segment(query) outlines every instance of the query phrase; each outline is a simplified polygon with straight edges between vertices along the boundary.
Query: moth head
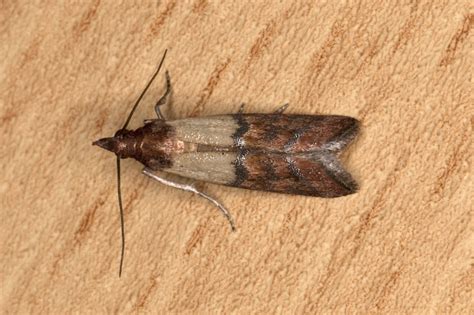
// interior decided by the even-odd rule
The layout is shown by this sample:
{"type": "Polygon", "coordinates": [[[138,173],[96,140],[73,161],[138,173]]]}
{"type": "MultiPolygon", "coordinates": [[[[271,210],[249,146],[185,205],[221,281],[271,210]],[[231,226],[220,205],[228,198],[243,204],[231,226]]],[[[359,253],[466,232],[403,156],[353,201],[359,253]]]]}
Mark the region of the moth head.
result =
{"type": "Polygon", "coordinates": [[[115,153],[118,157],[123,158],[129,157],[132,150],[133,143],[131,143],[129,135],[130,131],[122,129],[117,131],[113,137],[102,138],[92,143],[96,145],[104,149],[115,153]]]}

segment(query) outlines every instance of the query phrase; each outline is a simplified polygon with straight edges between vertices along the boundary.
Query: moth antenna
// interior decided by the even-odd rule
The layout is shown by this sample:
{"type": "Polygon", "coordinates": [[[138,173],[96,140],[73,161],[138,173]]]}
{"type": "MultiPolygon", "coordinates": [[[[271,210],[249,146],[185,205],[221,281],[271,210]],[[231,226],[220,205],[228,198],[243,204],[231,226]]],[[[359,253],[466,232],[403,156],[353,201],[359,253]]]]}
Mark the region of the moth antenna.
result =
{"type": "Polygon", "coordinates": [[[121,190],[121,181],[120,162],[120,158],[121,157],[117,156],[117,182],[118,198],[120,214],[121,232],[121,238],[122,242],[121,247],[121,254],[119,270],[119,277],[121,277],[122,270],[123,266],[124,257],[125,245],[125,241],[124,220],[124,214],[122,201],[121,190]]]}
{"type": "Polygon", "coordinates": [[[136,101],[124,125],[122,128],[122,130],[126,129],[135,111],[143,97],[154,80],[158,74],[160,70],[165,59],[167,53],[167,49],[165,49],[164,53],[157,69],[148,83],[136,101]]]}
{"type": "MultiPolygon", "coordinates": [[[[125,247],[125,242],[124,219],[124,213],[122,201],[121,188],[121,177],[120,162],[120,158],[117,154],[117,187],[119,207],[120,212],[121,232],[121,238],[122,242],[121,247],[121,254],[119,270],[119,277],[121,277],[123,267],[125,247]]],[[[143,97],[158,74],[160,70],[165,59],[167,52],[166,48],[157,69],[136,101],[131,111],[128,116],[126,121],[121,130],[125,130],[127,127],[136,109],[141,101],[143,97]]]]}

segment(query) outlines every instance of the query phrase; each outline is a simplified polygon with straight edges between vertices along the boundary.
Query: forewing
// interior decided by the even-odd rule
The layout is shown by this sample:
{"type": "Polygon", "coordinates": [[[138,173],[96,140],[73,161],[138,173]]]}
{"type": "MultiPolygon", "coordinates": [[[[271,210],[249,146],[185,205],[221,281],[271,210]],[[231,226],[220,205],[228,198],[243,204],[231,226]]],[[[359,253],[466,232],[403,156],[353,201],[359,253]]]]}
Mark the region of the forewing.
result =
{"type": "Polygon", "coordinates": [[[236,114],[183,119],[172,121],[167,121],[168,125],[174,127],[177,139],[187,142],[215,147],[240,148],[245,148],[249,150],[262,150],[276,152],[295,153],[310,152],[318,150],[329,150],[335,152],[342,150],[356,135],[360,125],[357,120],[351,117],[332,115],[294,115],[272,114],[236,114]]]}
{"type": "Polygon", "coordinates": [[[171,173],[185,177],[220,184],[228,185],[235,182],[236,178],[235,167],[235,162],[237,158],[237,152],[191,152],[174,156],[172,165],[164,170],[171,173]]]}
{"type": "Polygon", "coordinates": [[[358,186],[349,173],[344,170],[335,156],[341,150],[356,136],[359,126],[357,119],[345,116],[324,116],[265,114],[237,114],[184,119],[166,122],[174,128],[176,139],[188,143],[184,152],[173,155],[172,165],[163,170],[185,177],[242,188],[292,194],[325,197],[336,197],[354,193],[358,186]]]}
{"type": "Polygon", "coordinates": [[[276,153],[269,154],[265,153],[245,152],[196,152],[187,153],[176,156],[171,167],[165,169],[165,171],[188,178],[236,187],[257,190],[299,195],[305,195],[323,197],[336,197],[354,193],[357,189],[357,185],[349,173],[345,171],[334,156],[328,152],[324,153],[287,155],[276,153]]]}
{"type": "Polygon", "coordinates": [[[261,190],[282,193],[323,197],[337,197],[347,195],[357,191],[357,184],[348,172],[344,170],[337,160],[332,154],[328,152],[312,154],[293,154],[287,155],[279,154],[249,153],[237,158],[236,169],[237,179],[230,185],[232,186],[256,190],[261,190]]]}
{"type": "Polygon", "coordinates": [[[335,152],[342,150],[355,136],[359,128],[359,124],[357,120],[351,117],[331,115],[293,115],[271,114],[238,114],[234,116],[238,123],[239,127],[238,132],[234,135],[235,141],[248,149],[260,149],[268,151],[273,151],[291,153],[295,153],[310,152],[318,150],[329,150],[335,152]]]}
{"type": "Polygon", "coordinates": [[[219,116],[211,116],[205,117],[189,118],[172,121],[167,121],[167,124],[173,127],[177,139],[186,142],[217,147],[230,147],[234,146],[234,141],[233,136],[239,126],[236,119],[231,115],[223,115],[219,116]]]}

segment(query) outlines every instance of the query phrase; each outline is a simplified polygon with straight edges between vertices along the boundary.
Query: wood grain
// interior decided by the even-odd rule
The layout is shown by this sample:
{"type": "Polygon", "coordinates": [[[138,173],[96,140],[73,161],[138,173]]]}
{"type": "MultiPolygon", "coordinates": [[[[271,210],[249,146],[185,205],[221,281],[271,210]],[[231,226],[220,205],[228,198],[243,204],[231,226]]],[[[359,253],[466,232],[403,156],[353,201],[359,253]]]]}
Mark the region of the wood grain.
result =
{"type": "MultiPolygon", "coordinates": [[[[0,1],[0,139],[2,144],[0,193],[2,257],[0,307],[3,314],[40,313],[188,313],[280,314],[349,313],[473,313],[474,249],[472,140],[474,119],[473,69],[474,61],[474,8],[471,1],[405,1],[399,4],[377,1],[290,1],[246,3],[238,1],[127,1],[96,0],[71,2],[0,1]],[[236,112],[243,101],[248,112],[270,112],[289,101],[289,113],[349,115],[362,121],[361,134],[345,156],[345,163],[362,187],[358,194],[331,200],[248,191],[201,183],[197,186],[224,202],[236,218],[238,231],[231,234],[223,217],[205,201],[190,194],[157,185],[140,174],[141,166],[133,161],[124,161],[122,174],[127,240],[124,275],[118,279],[120,232],[115,183],[114,157],[90,144],[99,137],[112,135],[123,123],[132,104],[156,66],[164,49],[169,48],[166,64],[174,84],[173,107],[163,110],[171,118],[236,112]]],[[[153,117],[152,105],[163,90],[163,77],[152,88],[132,122],[137,128],[143,119],[153,117]]]]}

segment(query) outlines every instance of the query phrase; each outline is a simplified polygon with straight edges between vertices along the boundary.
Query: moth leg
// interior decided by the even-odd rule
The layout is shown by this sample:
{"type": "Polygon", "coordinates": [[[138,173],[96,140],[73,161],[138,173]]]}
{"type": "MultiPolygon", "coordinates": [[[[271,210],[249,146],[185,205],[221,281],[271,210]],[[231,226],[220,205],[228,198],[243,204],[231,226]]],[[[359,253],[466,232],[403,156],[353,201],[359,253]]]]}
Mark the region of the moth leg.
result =
{"type": "Polygon", "coordinates": [[[169,97],[169,95],[171,91],[171,85],[169,73],[168,71],[165,72],[166,82],[166,90],[165,92],[158,101],[155,105],[155,111],[159,119],[165,120],[165,119],[162,113],[161,114],[160,106],[166,105],[170,102],[169,97]]]}
{"type": "Polygon", "coordinates": [[[237,113],[239,114],[243,114],[244,108],[246,104],[244,103],[243,102],[240,106],[240,107],[237,113]]]}
{"type": "Polygon", "coordinates": [[[193,186],[179,183],[168,180],[157,175],[149,168],[144,168],[142,172],[146,175],[155,180],[165,185],[186,191],[192,192],[206,199],[215,205],[223,214],[229,222],[231,227],[231,230],[234,231],[236,230],[235,226],[234,221],[229,211],[220,203],[212,197],[198,190],[193,186]]]}
{"type": "Polygon", "coordinates": [[[280,107],[276,110],[275,109],[274,114],[281,114],[288,108],[289,104],[290,103],[286,103],[280,107]]]}

